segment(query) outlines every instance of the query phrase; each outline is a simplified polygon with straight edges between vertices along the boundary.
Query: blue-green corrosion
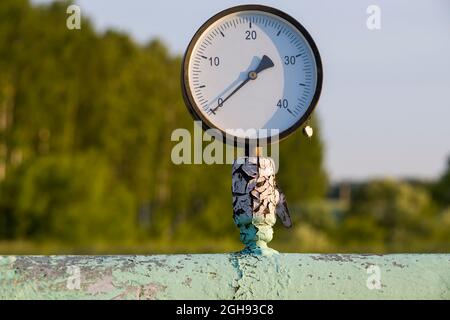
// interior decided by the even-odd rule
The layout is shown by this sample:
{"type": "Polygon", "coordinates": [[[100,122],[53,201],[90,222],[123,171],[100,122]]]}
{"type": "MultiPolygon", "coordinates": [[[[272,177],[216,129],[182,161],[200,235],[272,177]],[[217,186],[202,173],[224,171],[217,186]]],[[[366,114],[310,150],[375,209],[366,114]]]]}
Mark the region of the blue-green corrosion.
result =
{"type": "Polygon", "coordinates": [[[353,255],[329,254],[277,254],[266,256],[237,253],[233,254],[219,254],[130,256],[0,256],[0,299],[7,299],[450,299],[450,255],[444,254],[353,255]],[[378,285],[371,285],[373,279],[378,280],[378,285]]]}

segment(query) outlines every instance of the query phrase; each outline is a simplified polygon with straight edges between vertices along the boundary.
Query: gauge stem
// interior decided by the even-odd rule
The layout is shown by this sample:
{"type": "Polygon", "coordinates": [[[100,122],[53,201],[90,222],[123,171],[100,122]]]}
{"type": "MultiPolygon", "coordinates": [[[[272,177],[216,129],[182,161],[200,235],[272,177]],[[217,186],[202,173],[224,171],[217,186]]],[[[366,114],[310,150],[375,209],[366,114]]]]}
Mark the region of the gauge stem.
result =
{"type": "Polygon", "coordinates": [[[263,148],[258,146],[259,147],[252,147],[252,148],[248,145],[246,145],[245,148],[245,156],[250,157],[259,157],[263,156],[263,148]]]}

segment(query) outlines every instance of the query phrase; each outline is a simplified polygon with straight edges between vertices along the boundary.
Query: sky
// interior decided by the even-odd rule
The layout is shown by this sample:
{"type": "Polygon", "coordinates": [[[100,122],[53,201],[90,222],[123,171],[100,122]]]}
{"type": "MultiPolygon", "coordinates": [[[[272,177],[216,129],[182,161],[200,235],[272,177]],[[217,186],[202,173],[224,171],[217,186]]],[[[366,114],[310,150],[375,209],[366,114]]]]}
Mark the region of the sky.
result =
{"type": "MultiPolygon", "coordinates": [[[[316,112],[321,122],[320,133],[325,143],[325,164],[332,181],[351,180],[384,177],[415,177],[429,179],[437,178],[443,171],[450,153],[450,0],[342,0],[300,0],[258,1],[253,4],[263,4],[277,8],[293,16],[307,29],[314,39],[321,55],[324,73],[324,80],[321,97],[316,112]],[[380,7],[381,26],[380,30],[368,30],[366,23],[369,15],[366,11],[371,4],[380,7]]],[[[206,0],[176,1],[172,0],[157,1],[139,0],[77,0],[82,15],[88,16],[100,32],[110,28],[128,33],[140,43],[144,43],[155,37],[162,39],[168,46],[173,54],[183,54],[192,36],[205,21],[217,12],[232,6],[248,3],[244,1],[206,0]]],[[[45,3],[49,0],[34,0],[35,3],[45,3]]],[[[298,149],[298,157],[302,156],[302,151],[298,149]]]]}

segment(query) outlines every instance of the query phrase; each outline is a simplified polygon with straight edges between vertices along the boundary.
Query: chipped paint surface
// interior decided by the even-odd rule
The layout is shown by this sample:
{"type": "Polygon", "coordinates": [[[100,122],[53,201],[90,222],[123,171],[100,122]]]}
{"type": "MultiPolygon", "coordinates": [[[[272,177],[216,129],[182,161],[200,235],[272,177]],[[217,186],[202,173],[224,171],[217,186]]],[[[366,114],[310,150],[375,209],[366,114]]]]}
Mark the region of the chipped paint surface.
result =
{"type": "Polygon", "coordinates": [[[281,254],[269,256],[235,253],[229,254],[168,255],[144,256],[0,256],[0,299],[450,299],[450,254],[352,255],[328,254],[281,254]],[[367,282],[370,275],[367,271],[371,265],[379,268],[381,285],[379,289],[368,289],[367,282]],[[68,282],[79,276],[79,287],[68,286],[68,282]],[[79,273],[71,274],[68,267],[78,267],[79,273]]]}
{"type": "Polygon", "coordinates": [[[275,175],[276,170],[274,160],[268,157],[241,157],[235,160],[232,167],[232,173],[233,219],[235,224],[240,230],[240,238],[245,247],[242,253],[248,254],[271,255],[279,253],[266,245],[273,239],[273,226],[276,222],[276,215],[280,216],[283,223],[286,227],[291,227],[291,220],[284,195],[277,186],[275,175]]]}

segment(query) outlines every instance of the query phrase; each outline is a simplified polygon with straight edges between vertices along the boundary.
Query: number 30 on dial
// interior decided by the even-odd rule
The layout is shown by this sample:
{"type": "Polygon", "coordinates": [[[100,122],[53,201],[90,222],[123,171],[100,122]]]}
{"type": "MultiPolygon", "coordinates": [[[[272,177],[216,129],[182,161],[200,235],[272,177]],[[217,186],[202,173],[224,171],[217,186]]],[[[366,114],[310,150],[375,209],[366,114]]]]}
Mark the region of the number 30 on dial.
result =
{"type": "Polygon", "coordinates": [[[216,128],[229,140],[237,142],[261,139],[272,141],[285,137],[301,126],[310,116],[320,96],[322,81],[322,68],[319,52],[312,38],[302,25],[292,17],[276,9],[258,5],[244,5],[231,8],[221,12],[209,19],[196,33],[190,43],[185,54],[182,69],[182,88],[185,102],[194,118],[203,122],[204,128],[216,128]],[[280,133],[272,136],[271,129],[276,129],[280,133]],[[254,135],[255,129],[260,131],[254,135]]]}

